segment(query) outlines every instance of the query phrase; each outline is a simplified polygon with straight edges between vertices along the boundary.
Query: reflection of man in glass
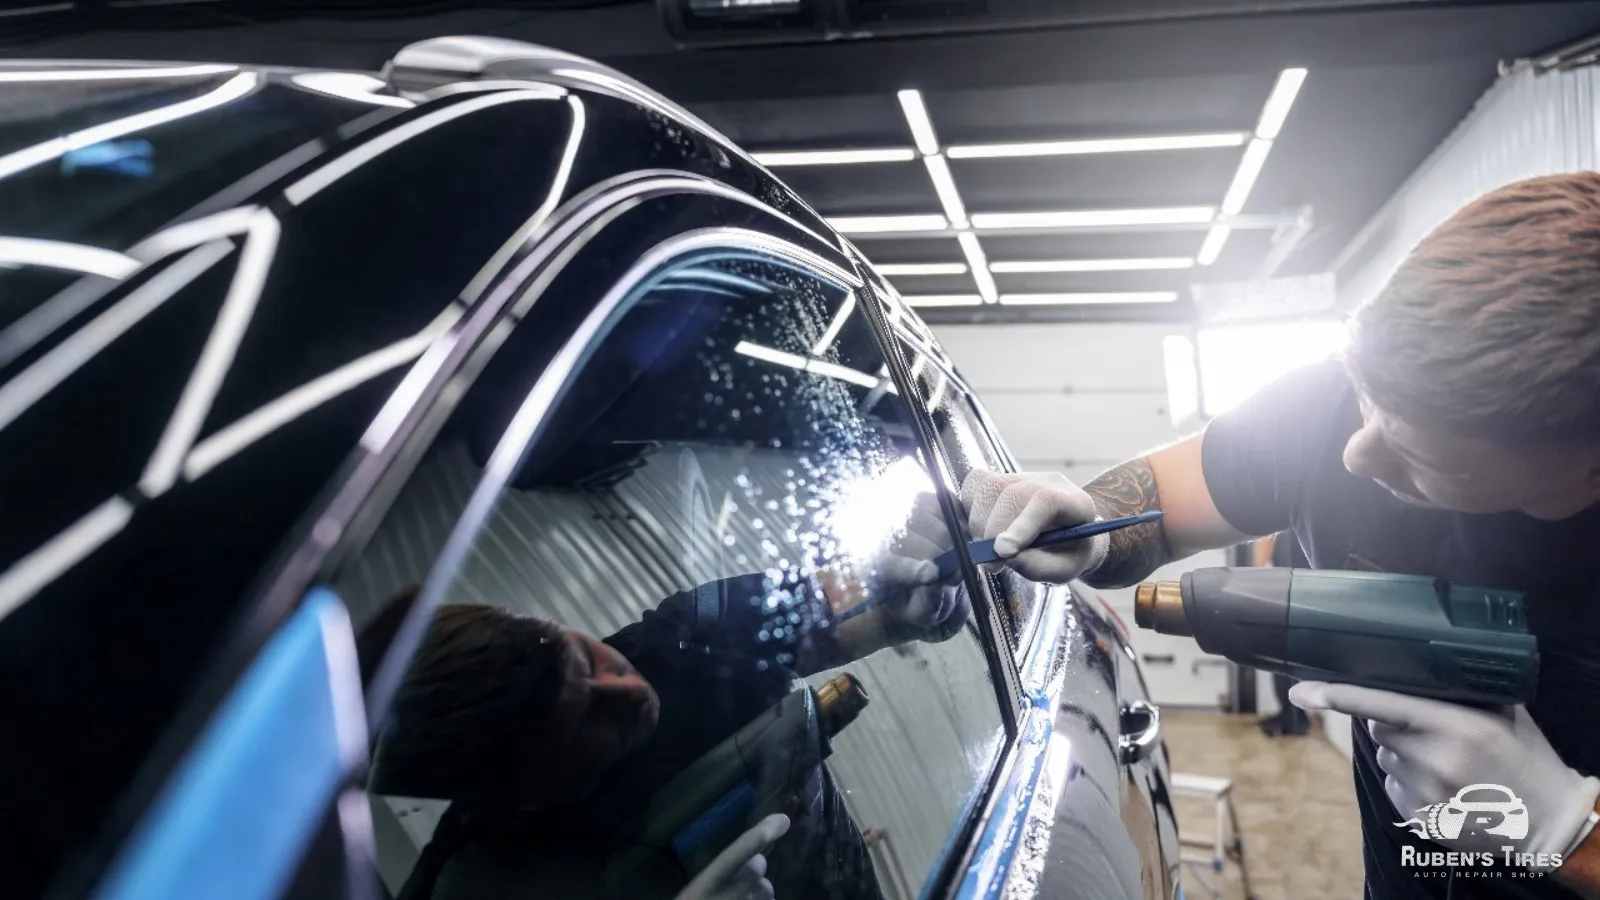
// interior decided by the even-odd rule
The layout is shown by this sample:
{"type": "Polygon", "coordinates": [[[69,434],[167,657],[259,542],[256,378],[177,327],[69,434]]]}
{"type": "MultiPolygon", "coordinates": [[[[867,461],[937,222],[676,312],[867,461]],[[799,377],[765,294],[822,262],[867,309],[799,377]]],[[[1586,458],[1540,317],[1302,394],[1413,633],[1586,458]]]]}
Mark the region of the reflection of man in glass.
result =
{"type": "MultiPolygon", "coordinates": [[[[951,543],[932,494],[918,498],[909,525],[871,573],[834,568],[792,584],[774,584],[763,573],[733,577],[674,594],[633,624],[602,640],[493,606],[453,604],[440,607],[406,678],[376,751],[371,788],[379,793],[451,799],[455,802],[406,888],[404,898],[603,897],[599,872],[653,795],[675,775],[794,689],[794,681],[910,640],[943,640],[955,635],[970,616],[965,590],[938,582],[933,559],[951,543]],[[846,619],[838,614],[867,601],[872,611],[846,619]]],[[[767,877],[778,898],[880,897],[870,856],[827,768],[817,765],[800,780],[786,813],[794,827],[766,853],[767,877]]],[[[669,897],[680,885],[628,885],[628,897],[669,897]]]]}

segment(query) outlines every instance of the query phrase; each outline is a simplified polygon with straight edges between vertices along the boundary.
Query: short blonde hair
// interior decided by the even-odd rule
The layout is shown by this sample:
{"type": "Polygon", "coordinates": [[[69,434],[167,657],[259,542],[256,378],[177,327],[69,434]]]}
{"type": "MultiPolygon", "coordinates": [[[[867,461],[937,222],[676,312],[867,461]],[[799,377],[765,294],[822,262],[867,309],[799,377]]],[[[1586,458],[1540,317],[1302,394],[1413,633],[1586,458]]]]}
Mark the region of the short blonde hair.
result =
{"type": "Polygon", "coordinates": [[[1516,442],[1573,443],[1600,441],[1600,173],[1584,172],[1528,179],[1491,191],[1461,209],[1417,244],[1378,296],[1355,313],[1346,354],[1346,365],[1360,390],[1378,407],[1410,424],[1455,434],[1516,442]]]}

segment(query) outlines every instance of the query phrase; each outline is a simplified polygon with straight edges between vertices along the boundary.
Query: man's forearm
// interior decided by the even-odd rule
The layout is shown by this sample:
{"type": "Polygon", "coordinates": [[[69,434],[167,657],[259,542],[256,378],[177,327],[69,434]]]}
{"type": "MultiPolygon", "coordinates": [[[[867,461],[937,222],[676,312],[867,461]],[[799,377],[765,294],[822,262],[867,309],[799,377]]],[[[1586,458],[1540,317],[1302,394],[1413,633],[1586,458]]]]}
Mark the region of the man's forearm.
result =
{"type": "MultiPolygon", "coordinates": [[[[1101,588],[1118,588],[1138,583],[1160,567],[1174,559],[1160,522],[1123,529],[1110,533],[1105,557],[1081,578],[1086,584],[1101,588]]],[[[1114,467],[1087,484],[1084,489],[1093,500],[1101,518],[1123,517],[1162,509],[1155,477],[1148,460],[1139,457],[1114,467]]]]}

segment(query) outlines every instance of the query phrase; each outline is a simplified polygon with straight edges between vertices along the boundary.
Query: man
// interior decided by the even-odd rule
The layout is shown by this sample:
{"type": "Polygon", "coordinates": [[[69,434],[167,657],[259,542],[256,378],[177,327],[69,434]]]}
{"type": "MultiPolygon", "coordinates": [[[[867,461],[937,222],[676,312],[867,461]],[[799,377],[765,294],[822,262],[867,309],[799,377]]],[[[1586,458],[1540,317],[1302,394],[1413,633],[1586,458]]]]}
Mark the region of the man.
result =
{"type": "Polygon", "coordinates": [[[1056,475],[974,476],[962,487],[975,538],[996,537],[996,550],[1028,577],[1109,587],[1133,584],[1167,561],[1287,529],[1292,531],[1315,567],[1419,574],[1526,592],[1541,655],[1539,696],[1528,709],[1480,710],[1341,685],[1297,684],[1292,699],[1306,709],[1337,709],[1355,716],[1355,783],[1363,821],[1367,897],[1600,897],[1600,832],[1593,831],[1600,765],[1600,368],[1600,173],[1581,173],[1526,180],[1489,193],[1461,210],[1417,245],[1380,294],[1355,315],[1345,358],[1291,374],[1191,438],[1119,465],[1080,489],[1056,475]],[[1419,851],[1500,849],[1430,844],[1394,825],[1474,784],[1504,784],[1525,802],[1530,828],[1518,851],[1563,854],[1565,863],[1545,878],[1538,867],[1475,871],[1464,888],[1459,864],[1442,877],[1427,878],[1402,863],[1419,851]],[[1047,528],[1155,509],[1165,510],[1165,520],[1064,549],[1017,551],[1047,528]]]}

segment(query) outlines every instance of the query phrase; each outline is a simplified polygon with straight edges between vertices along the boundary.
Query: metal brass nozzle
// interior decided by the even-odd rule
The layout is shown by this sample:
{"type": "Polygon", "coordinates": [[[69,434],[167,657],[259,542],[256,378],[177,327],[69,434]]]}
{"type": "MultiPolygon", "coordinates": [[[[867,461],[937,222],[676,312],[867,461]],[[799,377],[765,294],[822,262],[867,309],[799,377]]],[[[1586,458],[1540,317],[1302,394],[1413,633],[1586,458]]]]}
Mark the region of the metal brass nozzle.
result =
{"type": "Polygon", "coordinates": [[[1180,582],[1174,581],[1143,582],[1137,586],[1135,596],[1135,621],[1137,626],[1170,635],[1192,636],[1192,632],[1187,623],[1180,582]]]}
{"type": "Polygon", "coordinates": [[[854,676],[848,673],[841,673],[818,688],[816,692],[818,713],[823,731],[831,738],[852,722],[869,702],[869,698],[863,686],[854,676]]]}

